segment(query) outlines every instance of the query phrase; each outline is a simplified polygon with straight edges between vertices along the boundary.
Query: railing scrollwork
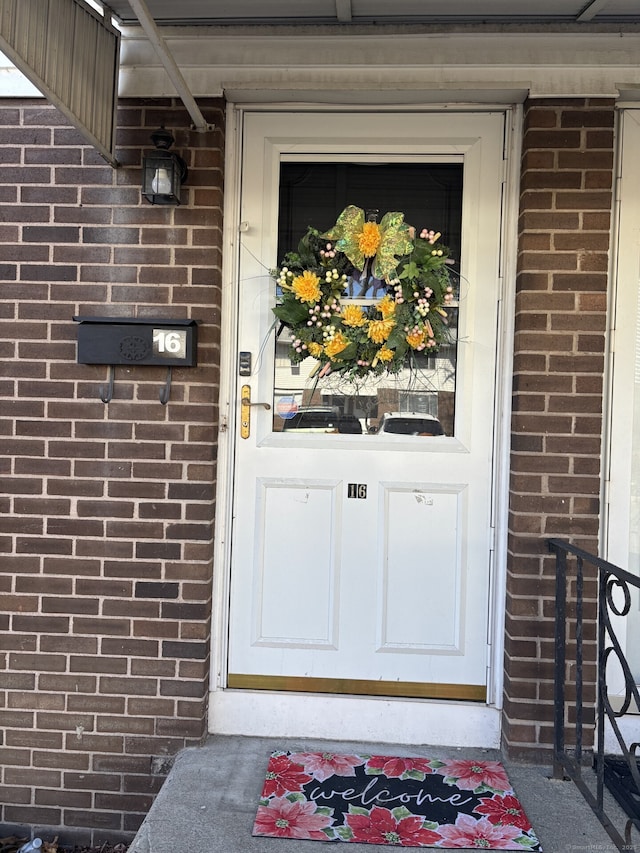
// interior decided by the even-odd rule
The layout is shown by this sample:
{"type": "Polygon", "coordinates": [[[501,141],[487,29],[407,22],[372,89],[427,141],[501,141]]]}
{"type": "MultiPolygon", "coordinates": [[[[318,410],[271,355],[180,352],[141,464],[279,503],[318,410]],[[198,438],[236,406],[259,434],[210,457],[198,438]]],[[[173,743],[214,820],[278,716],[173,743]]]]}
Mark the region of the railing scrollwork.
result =
{"type": "Polygon", "coordinates": [[[640,742],[627,743],[620,721],[631,713],[640,714],[640,692],[618,635],[619,625],[630,614],[633,598],[632,591],[640,589],[640,578],[563,540],[551,539],[548,544],[556,559],[556,578],[554,760],[554,777],[573,779],[619,851],[640,851],[640,742]],[[597,685],[584,684],[584,608],[585,573],[597,580],[597,644],[596,649],[597,685]],[[606,806],[605,787],[612,793],[626,814],[623,827],[616,827],[606,806]],[[605,752],[605,733],[608,726],[618,745],[620,754],[610,755],[605,752]],[[616,687],[623,686],[612,705],[608,677],[617,668],[616,687]],[[593,756],[593,770],[585,770],[583,756],[585,740],[593,756]],[[595,725],[585,725],[585,708],[595,710],[595,725]],[[569,680],[569,668],[576,674],[569,680]],[[569,657],[568,648],[576,651],[569,657]],[[575,587],[569,582],[575,578],[575,587]]]}

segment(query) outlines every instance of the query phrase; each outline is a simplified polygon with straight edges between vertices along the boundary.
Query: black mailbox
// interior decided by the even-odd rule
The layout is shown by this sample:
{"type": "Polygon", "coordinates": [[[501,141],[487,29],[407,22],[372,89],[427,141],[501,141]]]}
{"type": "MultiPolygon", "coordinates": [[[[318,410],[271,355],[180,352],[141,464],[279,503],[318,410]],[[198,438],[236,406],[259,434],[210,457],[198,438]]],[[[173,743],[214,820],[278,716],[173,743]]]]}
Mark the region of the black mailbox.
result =
{"type": "Polygon", "coordinates": [[[89,317],[75,316],[74,321],[79,322],[77,340],[77,362],[85,364],[126,365],[150,365],[174,367],[188,367],[197,365],[197,321],[189,319],[135,318],[111,317],[89,317]]]}

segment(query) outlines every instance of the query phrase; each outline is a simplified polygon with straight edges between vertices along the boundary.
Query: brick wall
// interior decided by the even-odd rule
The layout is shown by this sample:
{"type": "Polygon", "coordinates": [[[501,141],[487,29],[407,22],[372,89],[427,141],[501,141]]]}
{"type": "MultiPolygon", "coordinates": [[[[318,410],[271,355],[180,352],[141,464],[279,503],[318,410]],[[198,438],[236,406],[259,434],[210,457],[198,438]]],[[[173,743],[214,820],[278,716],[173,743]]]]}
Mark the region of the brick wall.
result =
{"type": "MultiPolygon", "coordinates": [[[[596,554],[598,549],[600,466],[608,257],[612,186],[614,110],[612,101],[588,100],[531,101],[526,105],[521,195],[517,289],[506,626],[504,743],[510,754],[537,758],[551,747],[553,734],[554,616],[554,559],[546,551],[546,538],[563,537],[596,554]]],[[[585,584],[586,616],[594,617],[595,584],[592,578],[585,584]]],[[[584,631],[593,656],[595,623],[584,631]]],[[[593,680],[594,667],[585,667],[585,678],[593,680]]]]}
{"type": "Polygon", "coordinates": [[[204,117],[218,128],[206,135],[188,131],[190,119],[178,102],[166,101],[123,101],[118,115],[117,171],[107,165],[54,108],[42,102],[0,102],[0,457],[0,732],[1,736],[0,820],[6,833],[31,823],[83,841],[127,836],[136,830],[163,778],[167,758],[206,733],[206,699],[209,655],[216,408],[218,390],[223,116],[221,101],[203,102],[204,117]],[[201,321],[198,368],[175,369],[169,405],[158,402],[167,369],[152,367],[117,367],[114,400],[103,405],[98,394],[107,381],[107,367],[77,365],[73,315],[192,317],[201,321]],[[181,207],[150,206],[140,195],[141,153],[152,146],[148,134],[162,124],[175,131],[176,149],[189,164],[189,176],[181,207]]]}
{"type": "MultiPolygon", "coordinates": [[[[117,151],[122,167],[112,171],[51,106],[38,101],[20,105],[0,100],[0,437],[0,647],[0,823],[6,832],[33,824],[82,841],[126,836],[134,832],[160,784],[170,755],[205,735],[219,345],[222,161],[222,130],[202,135],[185,130],[191,122],[177,102],[122,102],[117,151]],[[199,367],[175,370],[170,404],[162,407],[157,398],[166,376],[164,368],[117,368],[114,400],[105,406],[98,395],[108,379],[106,367],[76,364],[74,315],[194,317],[200,321],[199,367]],[[149,132],[163,123],[172,130],[191,171],[180,208],[152,207],[139,198],[141,152],[150,146],[149,132]]],[[[526,106],[518,279],[505,671],[504,746],[513,755],[540,757],[552,740],[553,618],[554,567],[544,544],[548,536],[564,536],[591,550],[597,550],[603,363],[613,150],[613,104],[607,101],[532,101],[526,106]]],[[[202,105],[208,121],[222,127],[222,103],[212,100],[202,105]]]]}

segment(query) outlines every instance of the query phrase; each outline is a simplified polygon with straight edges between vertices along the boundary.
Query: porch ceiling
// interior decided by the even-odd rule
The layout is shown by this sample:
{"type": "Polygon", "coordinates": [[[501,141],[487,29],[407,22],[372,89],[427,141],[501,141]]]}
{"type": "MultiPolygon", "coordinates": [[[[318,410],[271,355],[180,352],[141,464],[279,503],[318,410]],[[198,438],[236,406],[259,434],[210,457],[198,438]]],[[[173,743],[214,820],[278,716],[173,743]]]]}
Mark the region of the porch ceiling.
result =
{"type": "MultiPolygon", "coordinates": [[[[562,24],[581,23],[612,24],[640,22],[640,10],[637,0],[534,0],[462,0],[377,0],[179,0],[146,0],[149,11],[157,26],[182,25],[228,25],[340,23],[361,24],[463,24],[467,23],[534,24],[562,24]]],[[[106,4],[123,25],[137,26],[138,18],[127,0],[107,0],[106,4]]]]}

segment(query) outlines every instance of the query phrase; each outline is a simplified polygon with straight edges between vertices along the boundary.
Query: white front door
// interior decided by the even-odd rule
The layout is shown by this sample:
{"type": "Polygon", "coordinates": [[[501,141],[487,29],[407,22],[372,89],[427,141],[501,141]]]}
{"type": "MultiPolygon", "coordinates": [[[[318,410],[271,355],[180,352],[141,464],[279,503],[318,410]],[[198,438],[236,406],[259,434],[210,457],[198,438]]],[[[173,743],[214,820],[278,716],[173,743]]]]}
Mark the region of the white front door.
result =
{"type": "MultiPolygon", "coordinates": [[[[492,467],[504,129],[504,113],[271,113],[246,112],[242,131],[237,404],[227,687],[238,690],[486,701],[492,541],[492,467]],[[279,354],[274,326],[275,285],[268,272],[278,264],[278,230],[289,202],[280,187],[290,163],[299,166],[304,197],[305,164],[321,164],[332,172],[352,163],[392,174],[380,183],[397,183],[398,196],[420,212],[421,196],[436,193],[423,209],[433,217],[440,175],[458,175],[462,189],[445,194],[448,206],[459,204],[457,247],[461,277],[457,319],[457,344],[450,355],[431,362],[401,386],[383,382],[353,390],[296,372],[279,354]],[[311,413],[316,407],[357,423],[358,433],[327,433],[288,428],[287,408],[290,403],[311,413]],[[377,433],[383,414],[395,410],[396,417],[417,411],[440,419],[444,436],[377,433]]],[[[346,202],[360,206],[360,198],[342,198],[335,189],[343,179],[340,175],[330,186],[337,206],[330,221],[301,223],[327,229],[346,202]]],[[[415,221],[411,225],[444,230],[440,221],[415,221]]],[[[456,215],[443,209],[435,214],[454,224],[456,215]]]]}

